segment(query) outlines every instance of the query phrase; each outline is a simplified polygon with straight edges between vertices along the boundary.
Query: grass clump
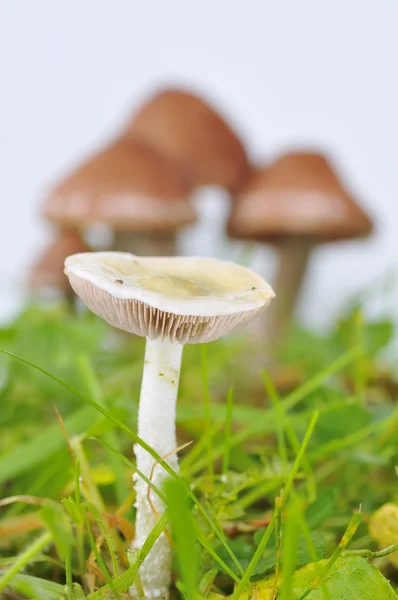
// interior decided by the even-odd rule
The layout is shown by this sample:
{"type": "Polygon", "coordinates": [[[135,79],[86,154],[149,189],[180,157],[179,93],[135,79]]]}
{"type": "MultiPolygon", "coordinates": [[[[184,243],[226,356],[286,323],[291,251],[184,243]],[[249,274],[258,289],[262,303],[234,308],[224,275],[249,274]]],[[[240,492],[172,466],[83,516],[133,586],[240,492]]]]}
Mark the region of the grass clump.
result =
{"type": "MultiPolygon", "coordinates": [[[[163,531],[172,539],[175,556],[173,598],[253,598],[286,599],[394,598],[398,579],[394,565],[398,540],[388,536],[387,550],[375,541],[371,524],[383,505],[396,501],[398,386],[395,376],[379,359],[393,337],[393,326],[387,321],[365,323],[358,309],[343,319],[327,334],[318,335],[296,328],[279,347],[275,361],[254,375],[249,367],[256,350],[247,339],[237,338],[203,347],[186,347],[177,416],[181,446],[181,475],[171,472],[168,484],[160,491],[147,479],[148,489],[169,505],[139,552],[128,552],[134,533],[134,496],[131,481],[135,468],[132,443],[142,443],[134,433],[143,355],[143,341],[117,336],[91,314],[74,315],[61,307],[48,311],[30,309],[0,334],[1,405],[0,420],[0,597],[14,599],[79,599],[98,600],[126,598],[133,583],[138,597],[142,594],[138,569],[163,531]]],[[[150,448],[154,461],[163,460],[150,448]]]]}

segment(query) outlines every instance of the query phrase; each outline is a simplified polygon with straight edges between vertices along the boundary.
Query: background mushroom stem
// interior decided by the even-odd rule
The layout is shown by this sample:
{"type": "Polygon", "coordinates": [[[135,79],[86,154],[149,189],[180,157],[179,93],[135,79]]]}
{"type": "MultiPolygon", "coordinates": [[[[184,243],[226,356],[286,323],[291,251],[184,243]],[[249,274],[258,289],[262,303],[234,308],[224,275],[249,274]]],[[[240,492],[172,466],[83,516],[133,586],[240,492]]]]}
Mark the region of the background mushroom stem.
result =
{"type": "Polygon", "coordinates": [[[119,251],[131,252],[140,256],[173,256],[178,255],[177,240],[177,236],[176,232],[154,233],[153,234],[147,233],[115,232],[114,238],[113,249],[119,251]]]}
{"type": "Polygon", "coordinates": [[[312,237],[304,236],[295,236],[282,239],[276,248],[278,255],[278,262],[277,273],[274,288],[278,296],[278,302],[273,303],[265,318],[266,324],[266,332],[267,337],[278,340],[283,333],[292,321],[295,309],[303,283],[311,252],[314,248],[315,242],[312,237]]]}
{"type": "MultiPolygon", "coordinates": [[[[140,399],[138,419],[138,435],[163,457],[177,448],[175,425],[176,417],[176,406],[183,345],[172,341],[168,338],[152,340],[147,338],[143,376],[140,399]]],[[[165,533],[162,533],[141,567],[139,573],[147,598],[167,597],[171,580],[171,551],[169,541],[165,533]]],[[[160,515],[164,510],[164,504],[152,490],[148,501],[148,485],[135,474],[136,496],[136,530],[133,548],[140,549],[157,521],[156,511],[160,515]]],[[[151,479],[156,487],[161,488],[167,474],[159,464],[154,468],[154,458],[145,450],[136,444],[135,449],[137,468],[151,479]]],[[[178,461],[177,452],[168,457],[167,461],[174,470],[178,470],[178,461]]]]}

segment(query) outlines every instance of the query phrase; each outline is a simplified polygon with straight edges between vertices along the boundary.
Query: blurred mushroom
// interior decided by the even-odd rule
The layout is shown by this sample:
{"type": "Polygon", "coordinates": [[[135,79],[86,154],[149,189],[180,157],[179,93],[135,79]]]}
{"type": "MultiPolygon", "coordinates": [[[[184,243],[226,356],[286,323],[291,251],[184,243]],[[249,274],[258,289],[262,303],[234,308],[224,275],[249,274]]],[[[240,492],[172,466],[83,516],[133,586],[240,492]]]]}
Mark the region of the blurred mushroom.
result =
{"type": "Polygon", "coordinates": [[[143,255],[148,254],[171,255],[176,253],[176,232],[182,227],[195,221],[196,214],[188,199],[192,189],[190,178],[174,161],[142,141],[124,139],[116,141],[86,161],[56,187],[45,201],[43,209],[45,217],[58,225],[85,231],[92,227],[104,224],[114,232],[114,248],[120,250],[133,250],[143,255]]]}
{"type": "MultiPolygon", "coordinates": [[[[183,348],[186,343],[209,342],[225,336],[248,322],[267,306],[274,294],[269,285],[257,273],[233,263],[201,258],[141,258],[127,253],[98,252],[75,255],[66,259],[65,270],[76,293],[91,310],[115,327],[146,338],[146,348],[138,418],[138,435],[178,472],[178,464],[175,426],[176,404],[183,348]]],[[[167,534],[162,533],[138,571],[147,598],[167,597],[171,578],[171,551],[167,534]]],[[[158,513],[165,511],[162,500],[151,492],[143,479],[136,477],[136,515],[134,548],[141,548],[156,522],[158,513]]],[[[136,444],[137,469],[160,490],[166,474],[161,465],[156,465],[153,458],[144,447],[136,444]]]]}
{"type": "Polygon", "coordinates": [[[275,287],[278,298],[268,315],[267,323],[273,337],[278,336],[290,322],[302,284],[310,255],[316,245],[325,242],[344,240],[368,236],[372,230],[372,221],[343,185],[329,160],[320,153],[297,152],[284,155],[269,166],[255,169],[250,177],[235,199],[227,227],[230,237],[273,243],[278,253],[279,263],[275,287]]]}
{"type": "Polygon", "coordinates": [[[156,93],[145,102],[132,117],[123,134],[126,139],[142,139],[177,161],[180,165],[191,173],[195,186],[193,201],[199,216],[198,226],[184,232],[181,237],[181,243],[186,254],[197,253],[198,243],[202,254],[213,255],[225,248],[225,218],[229,211],[230,196],[244,181],[249,171],[248,162],[245,148],[236,134],[218,112],[201,97],[182,89],[167,88],[156,93]]]}
{"type": "Polygon", "coordinates": [[[133,117],[125,132],[126,139],[140,137],[166,154],[173,157],[192,172],[196,185],[216,185],[231,191],[238,187],[248,173],[248,162],[245,149],[237,135],[217,112],[211,106],[194,94],[178,89],[167,89],[156,94],[145,103],[133,117]]]}
{"type": "Polygon", "coordinates": [[[46,296],[53,295],[63,297],[67,297],[72,296],[73,291],[64,272],[64,262],[67,256],[76,253],[86,252],[87,248],[81,239],[78,233],[67,229],[62,229],[57,233],[57,237],[47,246],[38,259],[31,268],[29,275],[29,287],[34,294],[46,296]]]}

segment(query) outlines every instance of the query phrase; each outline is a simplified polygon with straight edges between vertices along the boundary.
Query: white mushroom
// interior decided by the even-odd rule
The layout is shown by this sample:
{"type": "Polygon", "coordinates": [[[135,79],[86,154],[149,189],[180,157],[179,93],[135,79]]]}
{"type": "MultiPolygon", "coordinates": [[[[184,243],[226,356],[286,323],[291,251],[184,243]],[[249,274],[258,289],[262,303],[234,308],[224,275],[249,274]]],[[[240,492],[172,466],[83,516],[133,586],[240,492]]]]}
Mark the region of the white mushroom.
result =
{"type": "MultiPolygon", "coordinates": [[[[199,257],[143,258],[127,253],[109,252],[79,254],[68,257],[65,262],[65,271],[74,290],[91,310],[115,327],[147,338],[138,420],[138,435],[160,455],[165,456],[177,448],[175,428],[176,401],[183,348],[183,344],[213,341],[247,323],[266,307],[274,294],[270,286],[256,272],[233,263],[199,257]]],[[[171,552],[167,536],[162,534],[141,567],[140,576],[147,598],[167,597],[171,578],[171,552]]],[[[136,492],[136,536],[133,544],[134,548],[141,548],[156,521],[147,497],[147,485],[135,476],[136,492]]],[[[154,465],[153,457],[137,444],[135,450],[138,469],[149,478],[154,465]]],[[[156,465],[152,481],[157,487],[161,487],[166,473],[161,465],[156,465]]],[[[169,465],[178,472],[178,459],[175,453],[166,458],[169,465]]],[[[160,498],[150,498],[160,514],[164,509],[160,498]]]]}

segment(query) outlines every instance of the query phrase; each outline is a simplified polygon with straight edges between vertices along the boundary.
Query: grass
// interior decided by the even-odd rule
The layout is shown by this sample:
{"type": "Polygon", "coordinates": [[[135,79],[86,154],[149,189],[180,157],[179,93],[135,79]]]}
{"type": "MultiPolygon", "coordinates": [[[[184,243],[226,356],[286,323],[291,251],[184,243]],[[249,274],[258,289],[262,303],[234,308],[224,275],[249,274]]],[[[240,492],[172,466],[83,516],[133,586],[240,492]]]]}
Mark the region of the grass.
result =
{"type": "MultiPolygon", "coordinates": [[[[380,548],[369,534],[368,520],[383,504],[396,500],[398,388],[394,373],[379,358],[394,337],[390,321],[366,322],[358,309],[341,319],[328,334],[318,335],[296,328],[284,339],[272,364],[264,365],[264,372],[249,370],[256,348],[241,336],[203,347],[187,346],[183,362],[178,409],[181,476],[163,463],[171,478],[163,491],[145,481],[169,506],[138,553],[127,551],[134,532],[134,493],[130,482],[135,469],[132,443],[145,444],[134,434],[143,356],[143,340],[115,334],[90,314],[73,315],[63,306],[51,310],[29,309],[9,327],[0,331],[0,403],[0,598],[54,600],[126,598],[133,583],[140,594],[139,567],[163,530],[172,536],[175,558],[173,596],[193,600],[230,595],[233,600],[259,595],[265,600],[337,599],[343,585],[347,597],[394,598],[398,577],[389,559],[398,547],[380,548]],[[368,582],[363,591],[353,572],[368,582]]],[[[147,447],[156,462],[162,458],[147,447]]]]}

